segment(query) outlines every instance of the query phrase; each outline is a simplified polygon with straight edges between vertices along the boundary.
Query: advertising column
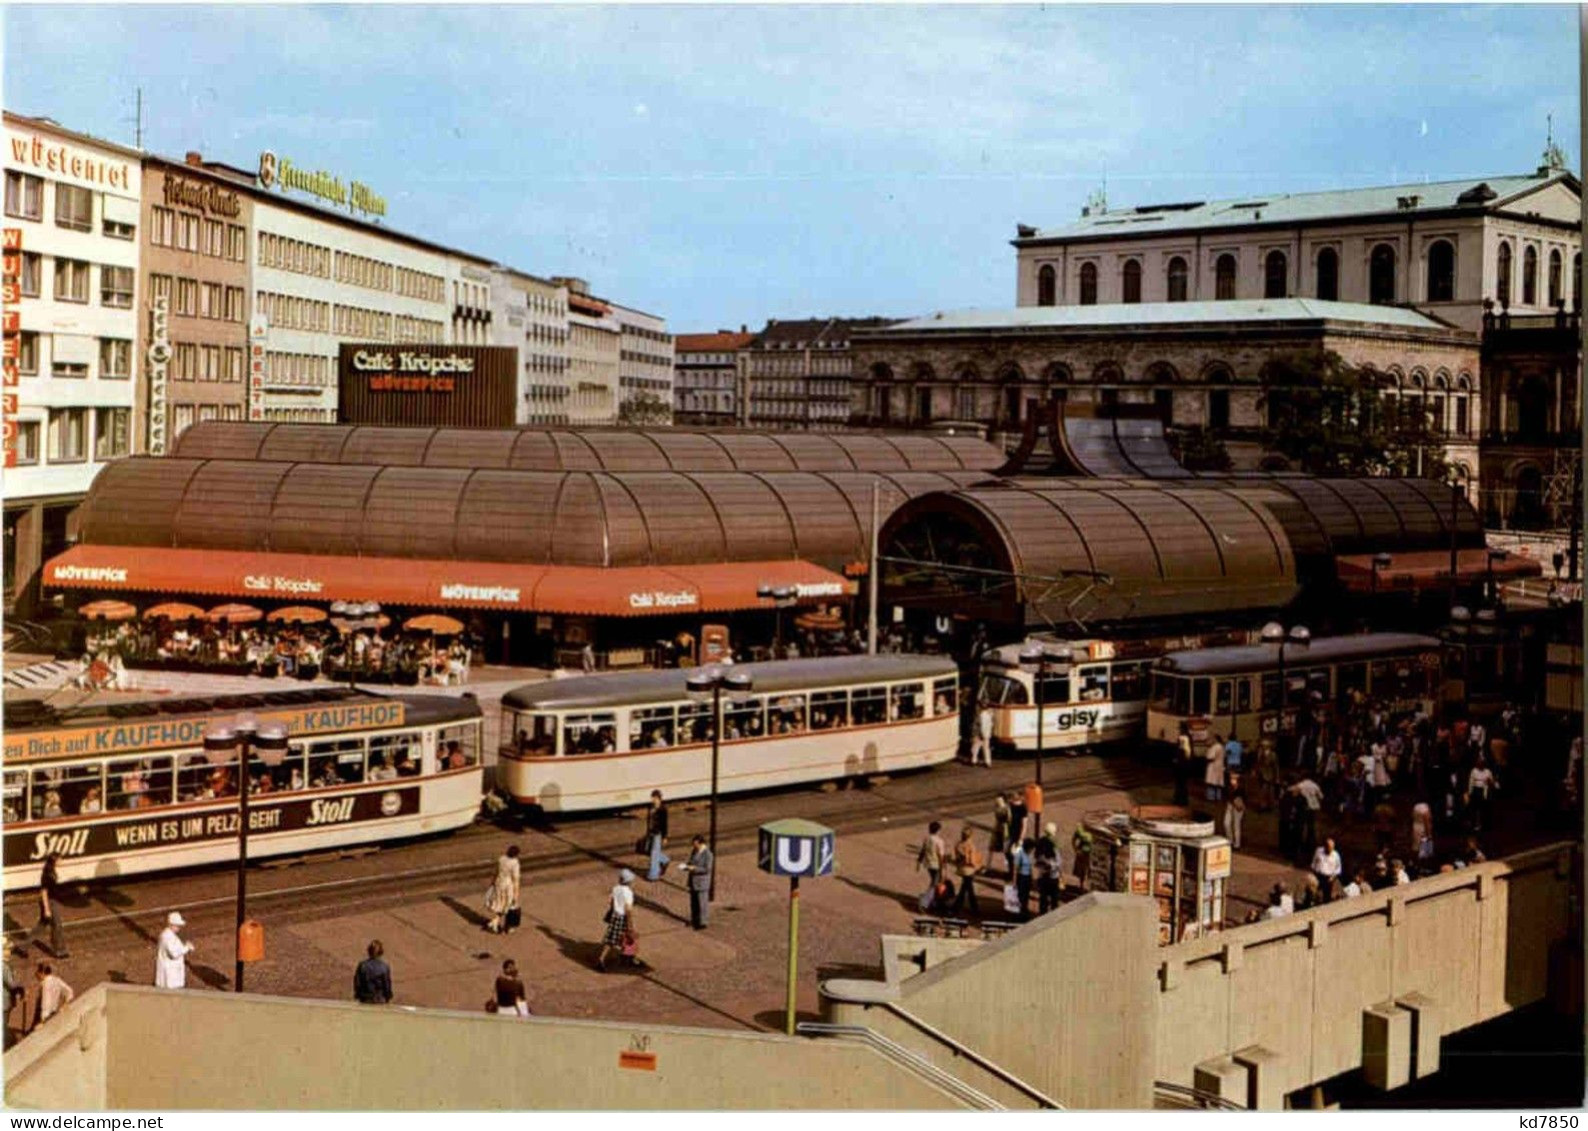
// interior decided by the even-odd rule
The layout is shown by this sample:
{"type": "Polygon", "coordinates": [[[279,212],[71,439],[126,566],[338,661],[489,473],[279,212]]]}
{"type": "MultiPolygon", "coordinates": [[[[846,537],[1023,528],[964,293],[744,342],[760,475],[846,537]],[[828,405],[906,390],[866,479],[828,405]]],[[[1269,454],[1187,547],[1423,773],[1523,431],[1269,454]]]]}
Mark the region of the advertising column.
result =
{"type": "Polygon", "coordinates": [[[249,325],[249,360],[247,418],[251,421],[264,420],[264,388],[267,376],[267,352],[269,325],[266,315],[256,314],[251,317],[249,325]]]}

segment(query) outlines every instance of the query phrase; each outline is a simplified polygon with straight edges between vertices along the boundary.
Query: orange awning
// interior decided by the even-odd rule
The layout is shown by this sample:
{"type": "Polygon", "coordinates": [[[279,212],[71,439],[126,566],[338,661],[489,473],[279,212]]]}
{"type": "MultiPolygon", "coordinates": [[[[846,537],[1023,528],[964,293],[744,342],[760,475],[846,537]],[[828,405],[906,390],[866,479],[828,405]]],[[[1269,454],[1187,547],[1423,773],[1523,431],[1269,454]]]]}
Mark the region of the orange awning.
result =
{"type": "Polygon", "coordinates": [[[414,559],[381,558],[97,545],[79,545],[51,560],[44,569],[44,586],[98,591],[246,597],[253,600],[367,600],[419,608],[471,608],[603,616],[623,616],[726,611],[773,607],[756,596],[758,585],[793,586],[801,597],[816,598],[852,594],[853,583],[826,569],[801,560],[680,566],[611,568],[414,559]]]}
{"type": "MultiPolygon", "coordinates": [[[[1379,592],[1436,589],[1451,584],[1449,550],[1394,553],[1378,570],[1377,587],[1379,592]]],[[[1541,572],[1540,563],[1517,553],[1494,557],[1491,564],[1488,551],[1480,548],[1458,550],[1456,557],[1456,581],[1459,586],[1483,582],[1492,576],[1498,582],[1538,576],[1541,572]]],[[[1372,592],[1374,587],[1373,555],[1340,555],[1336,560],[1338,577],[1345,588],[1358,592],[1372,592]]]]}

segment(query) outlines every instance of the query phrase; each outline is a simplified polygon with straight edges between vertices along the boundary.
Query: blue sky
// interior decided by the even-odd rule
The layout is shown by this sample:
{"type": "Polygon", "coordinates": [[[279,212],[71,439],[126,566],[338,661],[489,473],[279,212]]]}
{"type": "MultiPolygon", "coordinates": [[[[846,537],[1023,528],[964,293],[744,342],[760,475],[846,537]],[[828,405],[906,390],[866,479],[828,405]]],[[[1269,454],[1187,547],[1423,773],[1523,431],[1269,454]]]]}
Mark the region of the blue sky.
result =
{"type": "Polygon", "coordinates": [[[1013,305],[1015,224],[1063,225],[1105,180],[1111,206],[1526,172],[1539,163],[1548,113],[1573,168],[1580,171],[1576,8],[1572,6],[621,6],[6,6],[4,106],[130,145],[135,87],[143,87],[146,147],[169,156],[192,150],[251,169],[263,148],[368,184],[388,200],[388,224],[540,274],[580,274],[597,293],[667,317],[674,333],[826,314],[910,316],[948,307],[1013,305]]]}

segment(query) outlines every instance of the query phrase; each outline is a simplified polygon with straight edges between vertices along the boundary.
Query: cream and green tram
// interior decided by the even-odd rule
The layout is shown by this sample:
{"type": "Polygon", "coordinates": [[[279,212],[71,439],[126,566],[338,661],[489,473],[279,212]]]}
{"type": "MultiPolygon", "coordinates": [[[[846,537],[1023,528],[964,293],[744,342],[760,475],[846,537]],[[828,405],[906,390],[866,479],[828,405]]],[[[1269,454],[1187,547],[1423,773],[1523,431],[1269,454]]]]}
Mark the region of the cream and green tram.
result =
{"type": "Polygon", "coordinates": [[[950,658],[916,655],[834,657],[733,665],[722,670],[750,680],[749,692],[698,701],[686,690],[686,679],[699,669],[590,675],[526,685],[503,696],[497,782],[517,803],[550,812],[610,809],[644,803],[655,789],[670,800],[708,795],[711,789],[713,736],[719,723],[713,712],[720,705],[718,793],[740,792],[926,767],[954,759],[960,738],[957,665],[950,658]]]}
{"type": "Polygon", "coordinates": [[[1037,748],[1039,691],[1042,708],[1042,745],[1048,750],[1088,748],[1140,737],[1143,731],[1153,658],[1116,658],[1114,642],[1095,640],[1053,642],[1039,639],[1036,643],[1067,649],[1071,659],[1064,667],[1054,666],[1042,674],[1038,688],[1039,672],[1022,667],[1019,655],[1031,642],[995,648],[983,655],[978,703],[992,714],[991,737],[995,750],[1033,752],[1037,748]]]}

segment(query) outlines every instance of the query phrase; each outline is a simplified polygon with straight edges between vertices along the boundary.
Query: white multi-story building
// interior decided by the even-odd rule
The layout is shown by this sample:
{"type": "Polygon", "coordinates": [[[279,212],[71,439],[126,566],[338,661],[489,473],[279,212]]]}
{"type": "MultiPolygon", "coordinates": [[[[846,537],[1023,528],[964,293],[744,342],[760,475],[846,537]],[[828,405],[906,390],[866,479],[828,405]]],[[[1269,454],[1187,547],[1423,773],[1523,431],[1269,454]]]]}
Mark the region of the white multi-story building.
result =
{"type": "Polygon", "coordinates": [[[501,265],[493,271],[491,337],[490,344],[517,348],[519,383],[516,421],[521,424],[567,424],[569,409],[569,335],[567,287],[501,265]]]}
{"type": "Polygon", "coordinates": [[[609,425],[616,422],[619,404],[619,376],[622,327],[610,304],[591,295],[584,279],[558,276],[553,281],[567,288],[569,334],[568,423],[576,425],[609,425]]]}
{"type": "Polygon", "coordinates": [[[725,330],[702,334],[680,334],[675,338],[674,397],[674,423],[713,427],[732,427],[741,423],[739,412],[739,392],[746,349],[756,336],[742,327],[738,333],[725,330]]]}
{"type": "Polygon", "coordinates": [[[674,339],[667,331],[666,319],[613,303],[613,310],[620,324],[619,417],[636,424],[667,425],[672,423],[673,393],[674,339]]]}
{"type": "Polygon", "coordinates": [[[6,423],[13,433],[4,479],[4,570],[8,599],[30,586],[43,560],[65,546],[67,514],[83,497],[104,462],[130,451],[134,394],[139,207],[142,188],[141,153],[61,128],[51,120],[4,113],[6,269],[17,285],[6,292],[6,423]]]}

